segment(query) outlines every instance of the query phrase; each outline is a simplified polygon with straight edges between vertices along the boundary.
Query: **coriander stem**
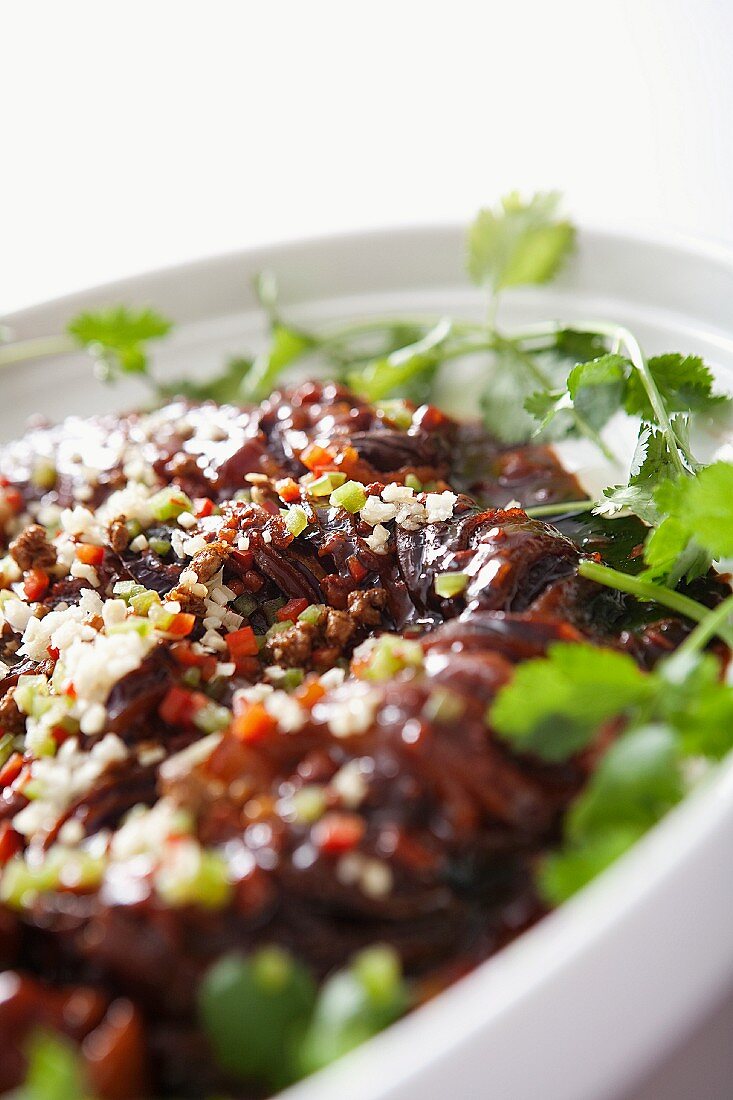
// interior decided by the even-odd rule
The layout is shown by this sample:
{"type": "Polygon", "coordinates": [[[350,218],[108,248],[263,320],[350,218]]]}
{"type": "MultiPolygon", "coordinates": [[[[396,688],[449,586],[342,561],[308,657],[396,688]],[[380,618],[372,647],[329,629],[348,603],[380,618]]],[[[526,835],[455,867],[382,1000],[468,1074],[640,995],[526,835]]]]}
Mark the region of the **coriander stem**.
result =
{"type": "Polygon", "coordinates": [[[733,613],[733,594],[721,602],[718,606],[711,610],[709,609],[707,614],[676,650],[675,656],[692,655],[701,652],[713,636],[718,634],[726,640],[730,632],[727,627],[727,623],[733,613]],[[720,632],[725,627],[725,633],[720,632]]]}
{"type": "Polygon", "coordinates": [[[61,336],[41,337],[15,342],[0,346],[0,367],[8,366],[12,364],[37,358],[69,353],[79,349],[78,345],[70,336],[60,335],[61,336]]]}
{"type": "Polygon", "coordinates": [[[524,509],[525,513],[532,518],[575,512],[586,512],[591,510],[596,505],[597,501],[590,499],[584,500],[559,502],[531,507],[524,509]]]}
{"type": "MultiPolygon", "coordinates": [[[[356,322],[347,322],[343,324],[325,328],[321,333],[313,334],[320,347],[327,347],[344,342],[359,336],[365,336],[375,332],[388,331],[400,327],[411,327],[429,330],[442,320],[444,315],[411,315],[409,316],[397,316],[379,317],[356,322]]],[[[486,326],[480,323],[457,319],[451,322],[452,332],[457,333],[486,335],[486,326]]]]}
{"type": "MultiPolygon", "coordinates": [[[[578,571],[579,575],[609,588],[627,593],[645,602],[654,602],[671,609],[696,622],[701,623],[711,614],[710,609],[698,602],[673,590],[589,560],[584,560],[579,563],[578,571]]],[[[729,630],[722,621],[713,624],[714,630],[728,645],[733,647],[733,631],[729,630]]]]}
{"type": "MultiPolygon", "coordinates": [[[[631,332],[620,326],[602,324],[598,326],[598,331],[610,338],[622,342],[625,346],[632,364],[639,374],[658,423],[667,441],[669,452],[680,474],[684,476],[688,473],[680,456],[680,443],[671,424],[668,413],[648,366],[646,359],[638,342],[631,332]]],[[[688,460],[692,457],[686,454],[688,460]]]]}
{"type": "MultiPolygon", "coordinates": [[[[670,456],[680,475],[685,475],[689,473],[682,460],[680,451],[688,462],[694,465],[694,458],[679,440],[670,421],[668,413],[638,341],[629,330],[620,325],[594,321],[562,325],[580,331],[599,334],[614,342],[614,346],[623,345],[630,361],[640,377],[658,424],[666,440],[670,456]]],[[[515,339],[529,340],[546,337],[556,333],[560,327],[556,323],[551,325],[540,324],[531,326],[527,329],[524,336],[516,336],[515,339]]]]}

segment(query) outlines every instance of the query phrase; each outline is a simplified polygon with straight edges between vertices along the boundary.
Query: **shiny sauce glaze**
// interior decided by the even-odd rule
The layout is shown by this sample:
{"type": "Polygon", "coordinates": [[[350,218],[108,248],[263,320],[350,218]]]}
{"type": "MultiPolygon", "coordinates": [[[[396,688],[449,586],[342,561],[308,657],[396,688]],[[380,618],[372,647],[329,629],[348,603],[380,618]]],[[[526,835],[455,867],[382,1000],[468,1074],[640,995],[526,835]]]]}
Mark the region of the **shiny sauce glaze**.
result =
{"type": "MultiPolygon", "coordinates": [[[[502,448],[476,425],[459,424],[431,406],[373,407],[334,383],[307,383],[248,409],[175,403],[155,412],[34,426],[0,453],[3,615],[0,649],[0,737],[7,735],[0,773],[0,865],[19,877],[0,909],[0,1092],[22,1081],[26,1037],[38,1024],[54,1028],[79,1044],[91,1084],[100,1097],[195,1096],[223,1088],[250,1095],[218,1072],[196,1020],[195,992],[206,966],[228,951],[280,943],[323,978],[362,946],[381,941],[396,948],[419,999],[427,998],[538,920],[545,912],[533,884],[535,862],[558,840],[563,813],[582,787],[602,745],[566,764],[550,765],[513,753],[486,724],[487,708],[518,662],[543,654],[554,641],[584,640],[627,651],[645,668],[679,645],[690,626],[577,576],[583,555],[612,560],[619,547],[608,525],[561,512],[555,525],[528,517],[523,509],[585,495],[548,447],[502,448]],[[197,896],[183,863],[210,857],[226,872],[214,894],[197,896]],[[466,579],[461,590],[446,594],[438,579],[455,572],[466,579]],[[345,508],[330,499],[342,485],[355,486],[345,508]],[[45,859],[57,869],[43,881],[31,870],[45,859]]],[[[623,557],[631,559],[645,532],[633,522],[624,528],[623,557]]],[[[715,581],[704,579],[694,594],[711,605],[721,597],[715,581]]]]}

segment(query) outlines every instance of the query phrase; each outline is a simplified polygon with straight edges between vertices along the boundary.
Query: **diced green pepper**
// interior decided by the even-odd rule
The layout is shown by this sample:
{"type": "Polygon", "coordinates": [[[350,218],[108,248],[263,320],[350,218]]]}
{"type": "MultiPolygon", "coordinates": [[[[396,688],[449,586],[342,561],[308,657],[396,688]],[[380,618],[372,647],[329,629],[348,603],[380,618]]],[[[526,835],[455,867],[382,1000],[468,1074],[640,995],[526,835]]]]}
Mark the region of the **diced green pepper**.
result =
{"type": "Polygon", "coordinates": [[[359,512],[364,506],[368,498],[363,485],[355,481],[347,481],[341,486],[333,491],[330,495],[329,502],[332,507],[341,507],[353,514],[359,512]]]}
{"type": "Polygon", "coordinates": [[[320,622],[323,617],[325,610],[325,605],[321,604],[311,604],[298,615],[298,621],[310,623],[315,626],[320,622]]]}
{"type": "Polygon", "coordinates": [[[1,735],[0,738],[0,768],[4,765],[11,755],[14,749],[14,735],[8,732],[1,735]]]}
{"type": "Polygon", "coordinates": [[[340,472],[330,472],[321,475],[312,482],[307,488],[309,495],[316,497],[321,497],[328,496],[337,488],[346,482],[346,475],[340,472]]]}
{"type": "Polygon", "coordinates": [[[149,547],[154,553],[160,557],[166,557],[170,552],[172,548],[172,545],[170,541],[165,539],[154,537],[149,540],[149,547]]]}
{"type": "Polygon", "coordinates": [[[143,592],[135,594],[130,598],[129,603],[135,613],[143,618],[148,615],[153,604],[160,605],[162,601],[157,591],[146,589],[143,592]]]}
{"type": "Polygon", "coordinates": [[[327,807],[327,799],[324,786],[310,784],[303,787],[292,795],[291,802],[296,822],[304,824],[312,824],[322,817],[327,807]]]}
{"type": "Polygon", "coordinates": [[[145,587],[133,581],[119,581],[114,584],[112,594],[125,601],[128,605],[134,596],[141,595],[147,591],[145,587]]]}
{"type": "Polygon", "coordinates": [[[48,700],[49,694],[49,685],[47,679],[41,675],[26,674],[19,677],[13,696],[16,705],[20,711],[28,715],[32,715],[36,713],[42,700],[48,700]]]}
{"type": "Polygon", "coordinates": [[[469,582],[469,578],[468,574],[461,572],[447,572],[436,576],[434,584],[435,591],[437,595],[443,598],[451,598],[462,593],[466,588],[469,582]]]}
{"type": "Polygon", "coordinates": [[[189,497],[179,489],[173,486],[168,486],[153,496],[148,503],[152,514],[157,521],[162,522],[176,519],[184,512],[191,511],[193,506],[189,497]]]}
{"type": "Polygon", "coordinates": [[[262,610],[269,625],[272,626],[276,621],[277,612],[283,607],[287,601],[284,597],[276,597],[266,601],[262,605],[262,610]]]}
{"type": "Polygon", "coordinates": [[[156,876],[156,891],[165,903],[174,907],[190,905],[197,905],[207,909],[217,909],[225,906],[231,897],[232,889],[229,881],[227,864],[218,852],[201,849],[197,859],[192,860],[190,866],[168,868],[164,867],[156,876]]]}
{"type": "Polygon", "coordinates": [[[376,645],[369,655],[365,668],[360,673],[364,678],[374,681],[384,681],[392,679],[396,674],[408,668],[422,668],[424,657],[422,647],[416,642],[394,635],[384,634],[378,640],[376,645]]]}
{"type": "Polygon", "coordinates": [[[209,734],[221,731],[227,727],[231,721],[232,716],[230,711],[225,707],[210,701],[196,712],[193,719],[194,725],[203,732],[209,734]]]}
{"type": "Polygon", "coordinates": [[[57,470],[54,464],[49,460],[39,460],[34,467],[31,478],[33,485],[38,489],[47,491],[52,489],[56,483],[57,477],[57,470]]]}
{"type": "Polygon", "coordinates": [[[239,615],[247,618],[258,608],[258,601],[248,593],[244,593],[236,598],[231,605],[232,610],[239,615]]]}
{"type": "Polygon", "coordinates": [[[304,509],[299,505],[294,505],[285,512],[285,522],[286,526],[292,535],[296,537],[304,531],[308,525],[308,520],[304,509]]]}
{"type": "Polygon", "coordinates": [[[274,622],[268,629],[266,633],[266,637],[268,640],[277,634],[282,632],[294,625],[293,621],[288,619],[281,622],[279,621],[274,622]]]}
{"type": "Polygon", "coordinates": [[[405,431],[411,427],[413,418],[413,414],[404,401],[397,399],[379,401],[376,407],[379,414],[391,421],[400,429],[405,431]]]}

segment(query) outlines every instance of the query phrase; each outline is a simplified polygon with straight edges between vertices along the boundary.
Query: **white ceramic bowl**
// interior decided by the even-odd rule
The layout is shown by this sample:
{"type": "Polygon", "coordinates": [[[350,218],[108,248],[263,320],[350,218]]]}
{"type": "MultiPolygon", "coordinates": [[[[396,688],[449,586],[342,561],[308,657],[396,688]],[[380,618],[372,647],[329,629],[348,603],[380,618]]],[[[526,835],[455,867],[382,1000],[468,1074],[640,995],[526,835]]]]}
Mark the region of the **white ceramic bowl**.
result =
{"type": "MultiPolygon", "coordinates": [[[[618,1100],[692,1030],[733,985],[733,760],[588,889],[442,995],[325,1072],[289,1090],[291,1100],[423,1100],[448,1096],[520,1100],[618,1100]]],[[[263,333],[250,286],[252,275],[267,266],[279,275],[283,300],[291,315],[302,320],[408,309],[480,315],[481,297],[467,286],[462,270],[462,235],[457,228],[388,231],[301,242],[222,257],[140,277],[30,309],[4,320],[22,337],[56,333],[77,310],[106,302],[149,302],[180,322],[176,336],[162,348],[157,363],[169,375],[213,369],[225,354],[253,346],[263,333]]],[[[500,320],[510,323],[551,318],[609,317],[633,327],[649,351],[698,351],[733,378],[733,255],[712,246],[587,230],[581,234],[578,259],[554,286],[512,296],[500,320]]],[[[29,413],[53,417],[134,404],[142,394],[133,382],[110,391],[92,383],[84,355],[26,364],[0,373],[0,438],[19,434],[29,413]]],[[[710,1100],[733,1095],[733,1086],[705,1081],[702,1066],[693,1095],[710,1100]]]]}

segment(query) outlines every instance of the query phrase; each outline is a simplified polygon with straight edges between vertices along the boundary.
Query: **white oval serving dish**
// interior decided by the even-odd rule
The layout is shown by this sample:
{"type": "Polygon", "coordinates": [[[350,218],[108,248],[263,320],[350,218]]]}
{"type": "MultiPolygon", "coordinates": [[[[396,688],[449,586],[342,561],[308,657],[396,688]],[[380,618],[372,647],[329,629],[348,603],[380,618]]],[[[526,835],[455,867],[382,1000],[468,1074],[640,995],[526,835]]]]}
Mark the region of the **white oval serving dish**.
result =
{"type": "MultiPolygon", "coordinates": [[[[729,762],[590,888],[436,999],[331,1068],[289,1090],[291,1100],[413,1100],[449,1097],[501,1100],[618,1100],[683,1039],[733,986],[733,877],[729,871],[733,840],[733,760],[729,762]]],[[[143,276],[33,308],[3,319],[20,338],[57,333],[77,310],[106,302],[151,303],[180,322],[175,337],[162,347],[157,363],[167,374],[206,373],[225,355],[255,346],[264,329],[250,288],[252,275],[267,266],[277,272],[287,313],[301,320],[407,309],[480,315],[481,299],[462,276],[462,233],[454,226],[348,235],[232,254],[143,276]]],[[[604,317],[632,326],[649,351],[679,350],[702,353],[733,380],[733,254],[709,245],[584,230],[577,259],[552,287],[513,295],[499,320],[511,323],[538,319],[604,317]]],[[[27,363],[0,373],[0,439],[19,435],[30,413],[54,418],[134,405],[143,395],[133,382],[109,391],[91,382],[89,362],[81,355],[27,363]]],[[[733,1094],[709,1090],[701,1078],[695,1095],[710,1100],[733,1094]]]]}

